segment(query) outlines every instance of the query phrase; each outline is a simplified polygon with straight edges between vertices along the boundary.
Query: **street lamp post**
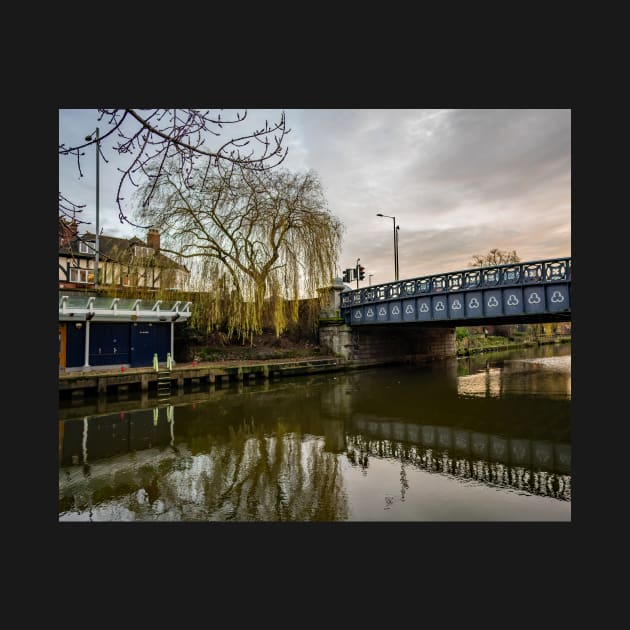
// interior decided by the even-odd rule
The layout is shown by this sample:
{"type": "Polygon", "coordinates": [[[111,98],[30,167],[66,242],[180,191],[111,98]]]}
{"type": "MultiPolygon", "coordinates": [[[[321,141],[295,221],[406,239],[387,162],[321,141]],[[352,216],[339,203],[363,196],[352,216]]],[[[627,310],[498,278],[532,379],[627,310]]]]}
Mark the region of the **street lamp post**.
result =
{"type": "Polygon", "coordinates": [[[400,226],[399,223],[396,227],[396,235],[395,254],[396,262],[395,260],[396,270],[396,280],[400,279],[399,278],[400,273],[399,262],[399,249],[398,245],[399,241],[399,234],[400,226]]]}
{"type": "MultiPolygon", "coordinates": [[[[99,128],[97,127],[95,131],[96,141],[96,219],[95,250],[94,286],[96,291],[98,289],[99,267],[99,196],[99,168],[100,164],[99,157],[100,150],[99,139],[99,128]]],[[[87,141],[92,141],[92,136],[88,135],[85,139],[87,141]]]]}
{"type": "Polygon", "coordinates": [[[396,219],[394,216],[386,215],[378,212],[376,216],[382,217],[393,218],[394,240],[394,259],[395,277],[395,281],[399,280],[398,254],[398,241],[397,232],[396,219]]]}

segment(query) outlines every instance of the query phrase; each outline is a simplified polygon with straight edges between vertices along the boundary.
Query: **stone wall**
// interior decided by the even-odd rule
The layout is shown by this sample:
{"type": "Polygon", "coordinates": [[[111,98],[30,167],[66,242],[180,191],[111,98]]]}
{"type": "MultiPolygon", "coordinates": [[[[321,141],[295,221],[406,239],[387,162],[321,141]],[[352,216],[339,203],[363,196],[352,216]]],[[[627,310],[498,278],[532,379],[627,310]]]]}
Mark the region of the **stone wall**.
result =
{"type": "Polygon", "coordinates": [[[456,356],[455,327],[433,327],[421,324],[381,325],[370,326],[366,325],[351,327],[345,324],[327,325],[320,322],[319,340],[322,350],[347,359],[361,365],[375,365],[389,363],[411,363],[456,356]]]}

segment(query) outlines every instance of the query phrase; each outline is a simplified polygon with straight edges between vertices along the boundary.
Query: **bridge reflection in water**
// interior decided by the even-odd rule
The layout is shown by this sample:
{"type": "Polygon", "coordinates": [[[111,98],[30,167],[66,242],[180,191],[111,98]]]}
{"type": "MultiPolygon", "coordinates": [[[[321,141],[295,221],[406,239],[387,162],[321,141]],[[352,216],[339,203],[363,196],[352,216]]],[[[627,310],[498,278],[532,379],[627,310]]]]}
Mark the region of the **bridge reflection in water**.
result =
{"type": "Polygon", "coordinates": [[[369,465],[369,457],[392,458],[424,470],[481,482],[493,486],[507,487],[564,500],[571,501],[571,445],[523,439],[507,439],[500,436],[436,426],[409,424],[394,421],[390,422],[366,416],[352,420],[357,433],[345,434],[348,456],[352,463],[366,469],[369,465]]]}

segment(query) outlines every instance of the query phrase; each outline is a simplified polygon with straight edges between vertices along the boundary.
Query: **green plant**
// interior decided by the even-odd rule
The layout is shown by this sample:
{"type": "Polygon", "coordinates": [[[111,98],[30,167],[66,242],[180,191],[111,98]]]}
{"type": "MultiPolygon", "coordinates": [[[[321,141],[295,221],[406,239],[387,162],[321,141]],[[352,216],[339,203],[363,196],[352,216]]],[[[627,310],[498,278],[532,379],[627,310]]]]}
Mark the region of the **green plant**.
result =
{"type": "Polygon", "coordinates": [[[469,337],[469,332],[468,328],[464,327],[456,327],[456,342],[460,342],[464,339],[469,337]]]}

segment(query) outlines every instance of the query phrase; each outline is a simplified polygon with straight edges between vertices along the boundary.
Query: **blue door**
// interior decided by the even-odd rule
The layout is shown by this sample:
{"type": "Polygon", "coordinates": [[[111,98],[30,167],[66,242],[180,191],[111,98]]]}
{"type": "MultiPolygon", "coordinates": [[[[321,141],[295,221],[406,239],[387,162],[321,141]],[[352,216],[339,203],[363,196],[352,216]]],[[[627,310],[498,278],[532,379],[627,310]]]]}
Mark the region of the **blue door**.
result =
{"type": "Polygon", "coordinates": [[[90,339],[89,362],[91,366],[125,364],[129,364],[129,325],[125,323],[97,323],[91,325],[90,334],[90,339]]]}
{"type": "Polygon", "coordinates": [[[79,367],[84,365],[85,359],[85,334],[86,322],[67,322],[66,329],[66,367],[79,367]]]}
{"type": "Polygon", "coordinates": [[[153,361],[153,356],[156,351],[156,330],[157,326],[152,323],[138,323],[136,322],[131,325],[131,339],[130,366],[137,367],[151,366],[153,361]]]}

